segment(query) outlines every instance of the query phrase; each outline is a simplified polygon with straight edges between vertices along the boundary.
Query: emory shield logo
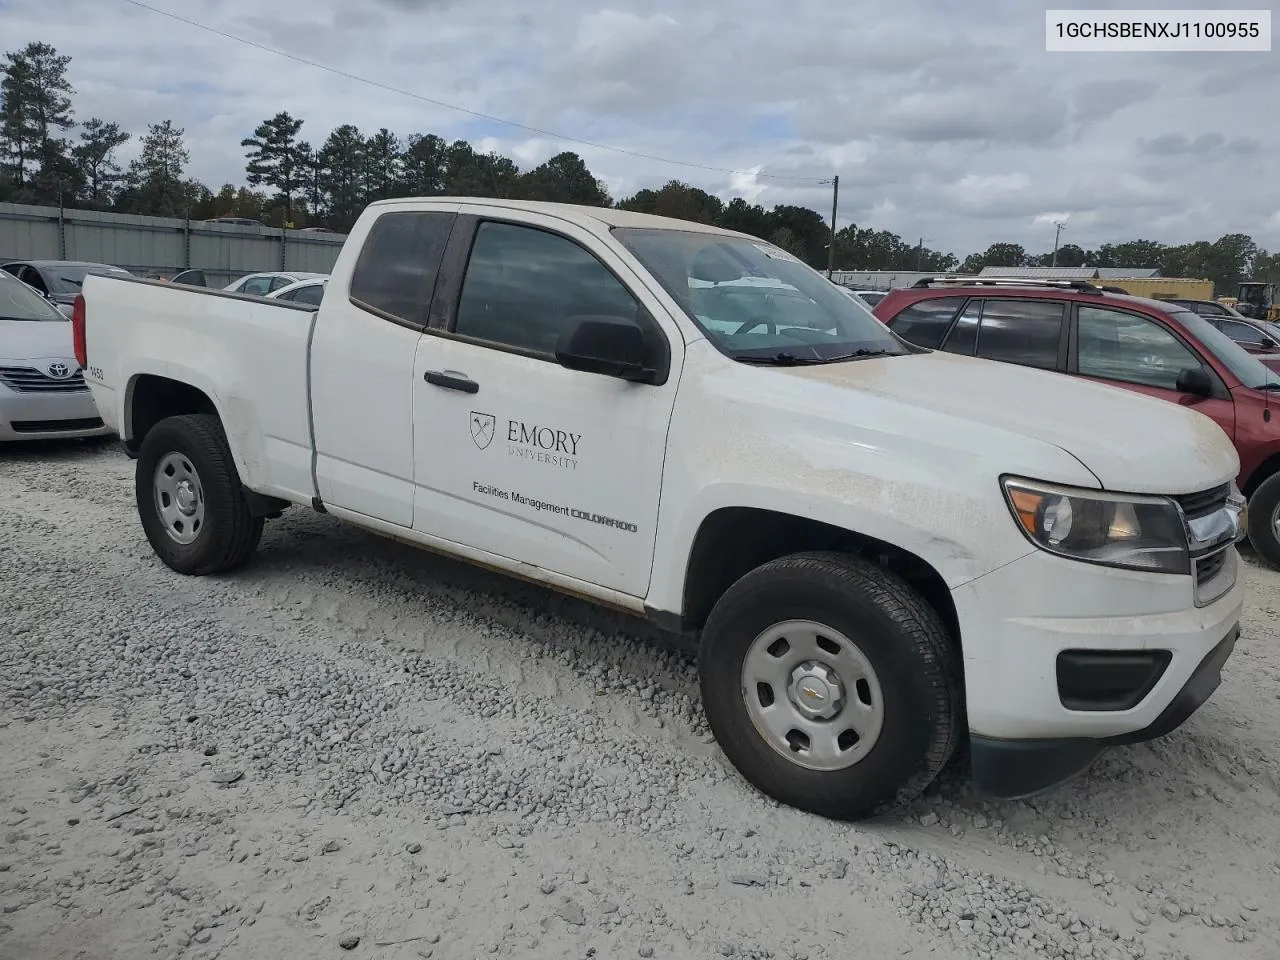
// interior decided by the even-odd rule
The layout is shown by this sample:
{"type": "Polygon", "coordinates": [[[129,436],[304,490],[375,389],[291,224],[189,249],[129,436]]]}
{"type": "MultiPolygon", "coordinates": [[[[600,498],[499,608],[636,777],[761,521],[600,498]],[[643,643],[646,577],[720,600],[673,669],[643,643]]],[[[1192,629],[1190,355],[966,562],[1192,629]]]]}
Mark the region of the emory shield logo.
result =
{"type": "Polygon", "coordinates": [[[495,428],[495,415],[471,411],[470,416],[470,430],[472,438],[477,447],[482,450],[489,446],[494,436],[495,428]]]}

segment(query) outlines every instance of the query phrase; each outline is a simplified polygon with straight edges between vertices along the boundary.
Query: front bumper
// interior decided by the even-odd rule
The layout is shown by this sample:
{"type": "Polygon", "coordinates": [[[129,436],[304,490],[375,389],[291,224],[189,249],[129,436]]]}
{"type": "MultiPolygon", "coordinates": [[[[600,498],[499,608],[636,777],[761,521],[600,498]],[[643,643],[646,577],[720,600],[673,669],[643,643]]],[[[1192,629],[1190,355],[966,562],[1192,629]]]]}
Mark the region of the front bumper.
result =
{"type": "Polygon", "coordinates": [[[91,393],[87,390],[61,393],[19,393],[0,385],[0,442],[11,441],[93,437],[111,435],[112,431],[104,425],[91,393]]]}
{"type": "MultiPolygon", "coordinates": [[[[966,696],[974,781],[978,790],[1003,797],[1022,796],[1042,790],[1084,769],[1107,746],[1160,737],[1185,721],[1217,687],[1221,668],[1234,646],[1243,607],[1244,585],[1238,574],[1239,556],[1234,546],[1229,548],[1223,573],[1235,582],[1215,601],[1196,607],[1193,578],[1137,572],[1082,563],[1036,551],[953,591],[962,636],[966,696]],[[1110,694],[1091,704],[1081,704],[1081,672],[1076,674],[1068,691],[1061,664],[1082,651],[1106,656],[1149,654],[1160,666],[1126,697],[1110,694]]],[[[1107,684],[1115,680],[1114,671],[1105,675],[1107,684]]]]}
{"type": "Polygon", "coordinates": [[[1032,795],[1082,773],[1108,746],[1138,743],[1164,736],[1182,724],[1210,697],[1220,684],[1222,667],[1233,651],[1239,636],[1239,628],[1236,624],[1203,659],[1183,686],[1154,721],[1140,730],[1108,737],[1092,738],[1025,740],[1000,740],[971,734],[970,743],[972,777],[976,790],[998,798],[1011,799],[1032,795]]]}

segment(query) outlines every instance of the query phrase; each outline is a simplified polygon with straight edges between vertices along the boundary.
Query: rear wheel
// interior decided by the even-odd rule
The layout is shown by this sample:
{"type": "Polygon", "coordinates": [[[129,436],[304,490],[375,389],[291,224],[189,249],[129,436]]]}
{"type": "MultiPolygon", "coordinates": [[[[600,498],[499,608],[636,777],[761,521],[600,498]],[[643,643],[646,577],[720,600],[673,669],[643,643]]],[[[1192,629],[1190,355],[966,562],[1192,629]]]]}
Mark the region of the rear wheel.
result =
{"type": "Polygon", "coordinates": [[[244,564],[256,549],[263,529],[263,518],[252,516],[219,418],[206,413],[170,417],[155,425],[143,439],[136,464],[135,489],[140,520],[153,550],[167,566],[183,574],[204,575],[226,571],[244,564]]]}
{"type": "Polygon", "coordinates": [[[1271,565],[1280,568],[1280,474],[1275,474],[1258,486],[1249,499],[1248,512],[1248,536],[1251,544],[1261,557],[1271,565]]]}
{"type": "Polygon", "coordinates": [[[953,754],[961,727],[961,679],[959,658],[937,613],[899,577],[863,560],[840,554],[813,553],[790,556],[765,564],[741,578],[717,602],[703,632],[700,653],[701,687],[709,724],[727,758],[745,778],[764,793],[790,806],[835,819],[861,819],[908,801],[923,792],[953,754]]]}

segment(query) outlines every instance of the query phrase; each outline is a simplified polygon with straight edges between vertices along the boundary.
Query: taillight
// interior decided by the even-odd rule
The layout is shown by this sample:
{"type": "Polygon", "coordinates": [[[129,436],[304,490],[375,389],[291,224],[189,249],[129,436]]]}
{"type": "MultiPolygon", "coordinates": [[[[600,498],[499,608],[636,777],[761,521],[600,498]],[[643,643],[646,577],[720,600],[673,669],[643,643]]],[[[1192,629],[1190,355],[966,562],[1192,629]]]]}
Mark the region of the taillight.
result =
{"type": "Polygon", "coordinates": [[[77,294],[74,301],[72,316],[72,325],[74,352],[78,364],[83,368],[87,366],[87,348],[85,332],[86,306],[83,294],[77,294]]]}

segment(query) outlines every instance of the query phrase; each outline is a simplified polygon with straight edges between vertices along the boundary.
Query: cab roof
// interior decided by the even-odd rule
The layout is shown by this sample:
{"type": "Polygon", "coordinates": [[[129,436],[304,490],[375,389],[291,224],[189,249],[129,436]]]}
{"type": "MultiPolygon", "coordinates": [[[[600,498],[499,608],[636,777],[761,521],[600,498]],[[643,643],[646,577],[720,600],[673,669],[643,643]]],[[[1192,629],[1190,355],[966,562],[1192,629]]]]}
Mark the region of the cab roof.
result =
{"type": "Polygon", "coordinates": [[[420,208],[438,205],[472,204],[542,213],[570,221],[589,228],[599,225],[609,227],[679,230],[750,239],[759,242],[760,238],[705,223],[611,208],[555,202],[503,199],[463,196],[451,197],[434,197],[400,198],[375,201],[368,207],[405,206],[420,208]]]}

